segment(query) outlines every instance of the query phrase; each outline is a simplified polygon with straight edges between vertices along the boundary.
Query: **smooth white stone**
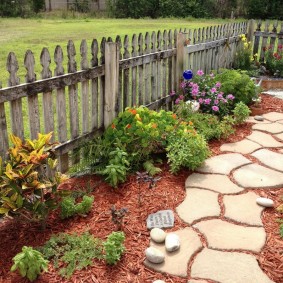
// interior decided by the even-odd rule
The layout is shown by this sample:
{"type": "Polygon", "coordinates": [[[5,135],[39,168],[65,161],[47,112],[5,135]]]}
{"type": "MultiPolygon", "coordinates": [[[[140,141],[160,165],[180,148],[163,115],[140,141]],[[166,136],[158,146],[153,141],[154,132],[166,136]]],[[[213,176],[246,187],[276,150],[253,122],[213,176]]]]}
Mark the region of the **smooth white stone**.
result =
{"type": "Polygon", "coordinates": [[[159,228],[153,228],[150,233],[150,236],[153,241],[157,243],[161,243],[165,241],[166,234],[165,231],[159,228]]]}
{"type": "Polygon", "coordinates": [[[161,280],[156,280],[152,283],[167,283],[165,281],[161,280]]]}
{"type": "Polygon", "coordinates": [[[256,199],[256,203],[264,207],[273,207],[274,205],[274,204],[273,200],[267,198],[261,197],[260,197],[256,199]]]}
{"type": "Polygon", "coordinates": [[[168,233],[165,239],[165,247],[168,252],[172,252],[178,250],[180,247],[180,239],[178,235],[174,233],[170,233],[169,235],[168,233]]]}
{"type": "Polygon", "coordinates": [[[149,262],[156,263],[156,264],[161,263],[164,261],[165,257],[165,256],[161,251],[156,248],[152,247],[148,247],[150,248],[147,248],[145,252],[146,258],[149,262]]]}

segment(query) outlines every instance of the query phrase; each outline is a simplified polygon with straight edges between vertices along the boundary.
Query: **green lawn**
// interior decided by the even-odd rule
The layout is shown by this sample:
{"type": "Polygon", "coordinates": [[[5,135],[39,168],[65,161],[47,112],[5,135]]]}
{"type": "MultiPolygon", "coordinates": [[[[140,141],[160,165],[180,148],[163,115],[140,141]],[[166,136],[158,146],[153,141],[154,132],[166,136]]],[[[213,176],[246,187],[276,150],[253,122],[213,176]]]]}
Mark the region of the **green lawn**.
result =
{"type": "MultiPolygon", "coordinates": [[[[50,53],[52,62],[56,45],[60,45],[63,49],[64,53],[64,60],[66,65],[67,59],[66,47],[68,40],[73,40],[76,46],[78,67],[79,69],[79,47],[82,39],[86,39],[90,48],[91,40],[95,38],[100,42],[102,37],[111,37],[115,39],[116,35],[120,35],[122,38],[126,35],[132,36],[134,33],[139,34],[153,31],[186,28],[191,29],[226,23],[221,19],[166,19],[123,19],[93,18],[77,18],[63,19],[57,18],[49,19],[12,19],[0,18],[0,81],[5,88],[7,82],[8,74],[6,70],[6,62],[9,52],[13,51],[16,55],[19,62],[19,75],[22,83],[24,82],[25,70],[23,63],[26,50],[30,49],[34,54],[36,62],[36,70],[38,80],[41,72],[40,59],[40,54],[43,47],[47,47],[50,53]]],[[[50,69],[54,70],[54,64],[50,69]]]]}

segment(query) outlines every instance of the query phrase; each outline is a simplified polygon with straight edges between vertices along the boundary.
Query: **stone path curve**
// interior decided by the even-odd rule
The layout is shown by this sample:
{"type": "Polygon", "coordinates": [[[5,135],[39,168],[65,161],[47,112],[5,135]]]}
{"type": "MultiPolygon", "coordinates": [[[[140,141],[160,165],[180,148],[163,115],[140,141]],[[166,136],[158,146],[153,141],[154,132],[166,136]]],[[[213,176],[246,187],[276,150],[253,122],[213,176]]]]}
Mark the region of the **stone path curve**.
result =
{"type": "Polygon", "coordinates": [[[264,122],[257,121],[252,117],[248,118],[248,122],[256,123],[252,126],[252,133],[240,142],[225,144],[221,147],[223,154],[209,158],[201,167],[188,177],[185,184],[186,190],[186,196],[183,202],[176,208],[176,212],[184,222],[188,224],[187,228],[174,232],[180,236],[181,248],[177,251],[170,253],[165,252],[164,244],[157,244],[151,241],[150,245],[162,250],[166,254],[164,263],[158,264],[152,264],[146,260],[145,265],[157,271],[191,279],[187,283],[206,283],[210,280],[216,283],[279,283],[269,279],[259,266],[255,255],[263,249],[266,239],[266,235],[261,218],[261,213],[265,208],[256,204],[257,194],[251,191],[247,192],[246,189],[260,188],[266,189],[283,187],[283,113],[272,112],[264,115],[264,122]],[[260,162],[253,163],[243,155],[248,154],[260,162]],[[281,153],[274,152],[269,148],[279,148],[281,153]],[[200,238],[206,239],[203,245],[200,238]],[[231,173],[233,182],[228,178],[231,173]],[[188,263],[191,267],[188,275],[188,263]]]}

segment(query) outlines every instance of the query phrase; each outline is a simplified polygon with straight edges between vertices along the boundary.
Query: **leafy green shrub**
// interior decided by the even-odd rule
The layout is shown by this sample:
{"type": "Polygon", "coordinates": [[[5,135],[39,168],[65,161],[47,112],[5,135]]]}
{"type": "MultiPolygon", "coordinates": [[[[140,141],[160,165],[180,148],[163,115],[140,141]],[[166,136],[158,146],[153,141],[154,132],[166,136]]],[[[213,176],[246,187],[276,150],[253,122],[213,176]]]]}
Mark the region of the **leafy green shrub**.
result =
{"type": "Polygon", "coordinates": [[[209,150],[206,143],[204,138],[194,130],[189,132],[185,135],[173,134],[169,137],[169,143],[166,149],[167,153],[168,161],[170,165],[170,171],[173,173],[177,173],[182,167],[186,167],[193,170],[200,166],[209,155],[209,150]]]}
{"type": "MultiPolygon", "coordinates": [[[[175,132],[179,137],[188,136],[189,131],[194,131],[193,125],[189,122],[180,121],[175,113],[163,110],[157,112],[144,107],[137,108],[128,108],[116,118],[114,120],[111,126],[108,127],[101,138],[86,146],[84,151],[89,153],[83,162],[84,166],[89,168],[95,172],[106,176],[106,180],[115,188],[120,182],[124,182],[129,171],[138,171],[143,164],[146,170],[151,171],[150,174],[160,172],[155,166],[154,168],[145,162],[152,159],[154,154],[165,152],[167,147],[172,140],[168,138],[175,132]]],[[[190,151],[192,155],[194,151],[198,152],[197,148],[193,147],[190,151]]],[[[197,138],[197,134],[190,136],[191,140],[197,138]]],[[[186,138],[180,141],[186,142],[186,138]]]]}
{"type": "Polygon", "coordinates": [[[14,264],[11,268],[11,271],[15,271],[18,269],[22,277],[26,277],[30,280],[28,281],[33,281],[40,275],[42,271],[47,271],[48,267],[48,260],[45,260],[43,256],[39,251],[35,250],[31,247],[23,246],[22,250],[23,251],[19,253],[13,258],[14,264]]]}
{"type": "Polygon", "coordinates": [[[43,254],[45,258],[52,260],[55,268],[58,268],[64,264],[64,267],[60,267],[59,274],[64,277],[70,278],[75,270],[80,270],[88,266],[93,264],[93,259],[97,258],[102,260],[103,256],[103,248],[101,240],[93,237],[90,233],[87,232],[80,235],[75,234],[71,235],[64,233],[51,237],[49,241],[45,243],[45,245],[39,249],[43,254]]]}
{"type": "Polygon", "coordinates": [[[0,157],[0,214],[8,214],[12,216],[19,215],[32,221],[39,221],[44,225],[49,212],[57,207],[60,198],[60,194],[65,192],[61,190],[57,192],[57,187],[62,181],[66,180],[67,177],[55,171],[55,177],[51,178],[44,173],[55,170],[58,161],[54,157],[53,151],[54,145],[50,143],[52,133],[44,135],[38,133],[38,139],[32,141],[28,139],[23,143],[19,137],[11,135],[10,137],[14,146],[9,149],[9,159],[2,164],[0,157]]]}
{"type": "Polygon", "coordinates": [[[76,201],[74,197],[70,196],[63,198],[61,204],[60,203],[61,209],[61,218],[63,219],[74,216],[75,214],[84,215],[88,213],[91,209],[94,199],[94,198],[92,195],[91,197],[84,195],[82,200],[80,203],[76,203],[76,201]]]}
{"type": "Polygon", "coordinates": [[[234,105],[239,102],[243,102],[244,104],[249,105],[253,102],[253,100],[258,98],[258,93],[259,95],[260,88],[256,86],[249,76],[242,71],[238,70],[233,70],[223,69],[220,73],[216,75],[216,79],[221,82],[221,86],[220,90],[226,94],[229,93],[233,94],[234,98],[234,105]]]}
{"type": "Polygon", "coordinates": [[[96,172],[98,173],[106,176],[106,181],[108,181],[113,187],[117,187],[118,183],[120,182],[124,182],[126,179],[127,172],[129,169],[129,162],[127,159],[128,153],[118,147],[116,147],[116,149],[110,152],[109,155],[110,160],[109,158],[108,164],[105,168],[104,170],[96,172]]]}
{"type": "Polygon", "coordinates": [[[191,123],[196,131],[204,137],[206,141],[214,139],[226,138],[227,137],[234,132],[233,126],[234,122],[230,116],[226,116],[220,119],[220,117],[212,114],[196,112],[191,111],[191,106],[186,103],[182,101],[177,105],[175,105],[175,110],[178,116],[184,120],[191,123]]]}
{"type": "Polygon", "coordinates": [[[245,122],[245,121],[249,116],[249,115],[251,112],[248,106],[242,102],[238,102],[240,103],[237,103],[233,111],[234,115],[235,123],[237,124],[241,124],[245,122]]]}
{"type": "Polygon", "coordinates": [[[117,263],[120,259],[125,250],[124,244],[125,236],[123,232],[112,232],[107,238],[107,239],[103,244],[105,252],[105,257],[106,263],[112,265],[117,263]]]}

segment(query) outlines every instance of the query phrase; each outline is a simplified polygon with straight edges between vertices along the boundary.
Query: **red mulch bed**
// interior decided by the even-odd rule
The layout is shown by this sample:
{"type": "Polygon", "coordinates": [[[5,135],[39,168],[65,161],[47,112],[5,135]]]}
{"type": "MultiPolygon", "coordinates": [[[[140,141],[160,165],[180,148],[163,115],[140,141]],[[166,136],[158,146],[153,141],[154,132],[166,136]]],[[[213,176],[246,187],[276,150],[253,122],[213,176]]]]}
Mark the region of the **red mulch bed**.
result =
{"type": "MultiPolygon", "coordinates": [[[[29,282],[17,274],[9,271],[12,264],[12,257],[19,252],[24,245],[31,246],[43,245],[53,234],[61,232],[78,233],[89,231],[96,237],[104,238],[113,231],[116,230],[116,226],[111,222],[110,209],[113,204],[118,208],[126,207],[130,210],[125,219],[123,230],[126,235],[125,245],[127,250],[121,261],[115,266],[108,266],[103,262],[95,261],[93,266],[81,271],[76,271],[71,279],[65,279],[59,276],[50,263],[48,272],[41,275],[36,282],[46,283],[59,282],[130,283],[141,283],[152,282],[157,279],[161,279],[166,282],[187,283],[188,278],[181,278],[155,272],[145,267],[143,263],[145,258],[144,253],[149,243],[149,232],[146,227],[146,219],[149,214],[164,209],[174,209],[183,201],[185,194],[184,185],[186,179],[191,172],[187,170],[183,170],[177,175],[170,174],[167,163],[162,166],[163,171],[160,175],[162,178],[154,189],[149,189],[146,184],[142,184],[141,195],[141,202],[138,201],[138,189],[135,176],[129,176],[128,181],[115,190],[95,176],[86,176],[68,181],[63,187],[73,189],[86,185],[88,181],[94,188],[93,193],[95,199],[92,211],[86,218],[76,217],[62,222],[55,211],[51,216],[48,222],[48,228],[44,231],[39,230],[37,226],[30,224],[7,220],[0,222],[0,282],[29,282]]],[[[279,234],[279,225],[276,221],[281,215],[274,209],[265,209],[262,217],[267,236],[266,245],[261,253],[256,256],[261,267],[275,283],[283,282],[283,242],[279,234]]],[[[238,141],[251,133],[251,124],[247,124],[237,128],[235,133],[226,140],[210,142],[210,146],[213,155],[220,154],[219,147],[224,143],[238,141]]],[[[275,111],[283,112],[283,101],[264,94],[262,98],[263,109],[267,112],[275,111]]],[[[274,200],[276,206],[280,205],[280,198],[283,194],[283,188],[268,190],[255,190],[259,195],[268,197],[274,200]]],[[[167,231],[177,230],[187,226],[175,212],[175,226],[167,231]]]]}

